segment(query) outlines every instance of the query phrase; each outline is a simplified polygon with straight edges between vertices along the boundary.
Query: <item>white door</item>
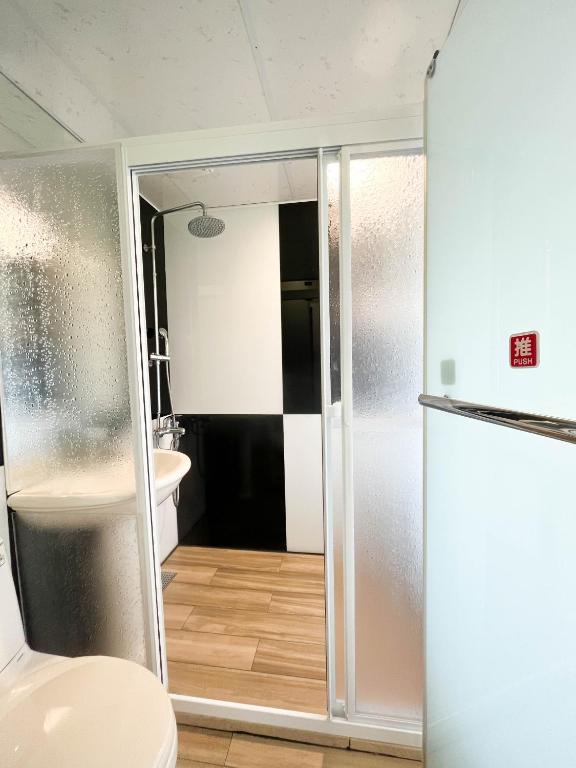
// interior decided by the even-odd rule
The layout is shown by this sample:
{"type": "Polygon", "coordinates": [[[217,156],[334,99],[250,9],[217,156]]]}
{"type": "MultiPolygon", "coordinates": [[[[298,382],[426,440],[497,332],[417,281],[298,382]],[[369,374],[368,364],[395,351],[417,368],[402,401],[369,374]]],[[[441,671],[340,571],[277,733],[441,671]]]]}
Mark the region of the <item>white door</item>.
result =
{"type": "MultiPolygon", "coordinates": [[[[576,419],[576,305],[573,294],[576,283],[576,140],[574,136],[576,72],[576,5],[571,1],[467,0],[428,83],[427,122],[428,203],[427,238],[427,393],[467,402],[576,419]],[[539,365],[517,365],[519,352],[535,352],[511,343],[511,335],[533,341],[530,332],[538,333],[539,365]]],[[[555,765],[576,765],[576,641],[576,507],[574,500],[576,445],[430,409],[427,414],[426,473],[426,572],[427,768],[538,768],[555,765]]]]}

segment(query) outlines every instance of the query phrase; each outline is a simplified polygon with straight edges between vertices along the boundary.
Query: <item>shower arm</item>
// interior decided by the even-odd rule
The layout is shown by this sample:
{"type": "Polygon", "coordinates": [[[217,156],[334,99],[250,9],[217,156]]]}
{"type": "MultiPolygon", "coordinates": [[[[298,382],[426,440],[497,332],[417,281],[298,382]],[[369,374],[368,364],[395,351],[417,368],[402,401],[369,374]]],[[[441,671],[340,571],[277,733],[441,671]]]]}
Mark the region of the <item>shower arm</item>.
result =
{"type": "Polygon", "coordinates": [[[151,243],[150,247],[144,245],[144,252],[151,251],[152,261],[153,291],[154,325],[154,337],[155,341],[154,356],[149,358],[154,361],[156,370],[156,411],[157,425],[159,428],[161,416],[161,389],[160,366],[162,361],[160,358],[160,342],[158,308],[156,251],[155,226],[157,220],[169,214],[198,207],[202,208],[202,214],[206,216],[206,207],[204,203],[197,201],[190,203],[181,205],[162,210],[153,215],[151,221],[151,243]]]}

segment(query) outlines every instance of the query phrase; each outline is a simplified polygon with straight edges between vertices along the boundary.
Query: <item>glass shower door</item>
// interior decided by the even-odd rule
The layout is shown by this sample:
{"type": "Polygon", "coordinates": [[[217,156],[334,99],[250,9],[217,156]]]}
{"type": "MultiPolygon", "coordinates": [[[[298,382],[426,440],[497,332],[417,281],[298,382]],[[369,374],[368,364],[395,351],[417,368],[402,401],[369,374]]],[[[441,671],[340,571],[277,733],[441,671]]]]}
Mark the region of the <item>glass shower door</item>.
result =
{"type": "Polygon", "coordinates": [[[332,506],[328,520],[332,520],[334,585],[333,596],[334,678],[332,688],[332,710],[356,721],[383,723],[417,733],[421,728],[423,684],[422,655],[422,419],[417,400],[422,385],[423,329],[423,158],[418,148],[408,147],[366,151],[344,148],[327,168],[328,230],[326,261],[329,272],[330,344],[330,382],[327,428],[330,439],[332,506]]]}

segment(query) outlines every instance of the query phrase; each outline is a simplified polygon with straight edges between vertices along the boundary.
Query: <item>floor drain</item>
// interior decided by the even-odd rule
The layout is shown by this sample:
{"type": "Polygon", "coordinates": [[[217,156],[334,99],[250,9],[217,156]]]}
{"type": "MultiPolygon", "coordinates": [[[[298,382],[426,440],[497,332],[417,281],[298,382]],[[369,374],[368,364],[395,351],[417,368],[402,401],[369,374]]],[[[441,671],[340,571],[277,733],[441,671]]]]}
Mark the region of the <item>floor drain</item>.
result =
{"type": "Polygon", "coordinates": [[[161,575],[162,583],[162,589],[165,590],[175,577],[177,575],[176,572],[168,571],[162,571],[161,575]]]}

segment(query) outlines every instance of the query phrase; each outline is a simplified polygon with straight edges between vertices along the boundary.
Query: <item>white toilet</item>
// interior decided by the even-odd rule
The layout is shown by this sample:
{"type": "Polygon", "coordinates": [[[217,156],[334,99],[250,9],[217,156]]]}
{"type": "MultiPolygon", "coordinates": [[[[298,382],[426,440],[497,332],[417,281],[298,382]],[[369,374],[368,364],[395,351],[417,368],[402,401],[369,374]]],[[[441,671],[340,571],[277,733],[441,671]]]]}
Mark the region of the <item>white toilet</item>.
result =
{"type": "Polygon", "coordinates": [[[90,657],[68,658],[36,653],[27,646],[9,564],[6,558],[4,545],[0,538],[0,767],[8,768],[174,768],[177,757],[177,734],[176,721],[169,697],[159,680],[149,671],[134,663],[110,657],[90,657]]]}

